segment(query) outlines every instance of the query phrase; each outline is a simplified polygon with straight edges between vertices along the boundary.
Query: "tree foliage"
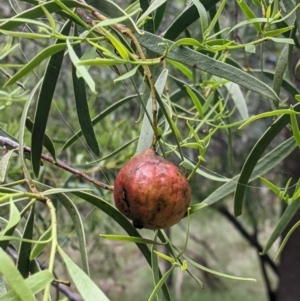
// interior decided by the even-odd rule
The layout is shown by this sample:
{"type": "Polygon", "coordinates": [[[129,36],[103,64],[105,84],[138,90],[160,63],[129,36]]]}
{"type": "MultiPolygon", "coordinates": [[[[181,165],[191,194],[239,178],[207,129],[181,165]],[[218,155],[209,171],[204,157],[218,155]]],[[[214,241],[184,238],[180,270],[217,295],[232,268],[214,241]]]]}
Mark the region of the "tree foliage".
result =
{"type": "Polygon", "coordinates": [[[178,163],[190,181],[194,197],[185,219],[188,225],[198,212],[234,194],[234,212],[236,216],[242,214],[245,192],[251,182],[258,179],[288,205],[262,252],[267,252],[299,208],[300,183],[295,186],[293,195],[289,193],[289,181],[284,189],[267,179],[267,173],[275,168],[294,150],[300,146],[300,139],[297,117],[300,111],[298,89],[292,84],[293,72],[289,67],[293,55],[298,48],[298,6],[287,0],[270,2],[258,0],[250,4],[245,1],[192,0],[168,23],[168,11],[177,6],[170,1],[136,1],[127,6],[110,1],[56,0],[47,1],[23,0],[15,8],[12,0],[14,14],[1,20],[0,28],[2,48],[0,56],[2,74],[0,143],[4,150],[0,162],[0,198],[1,202],[0,271],[0,300],[37,300],[36,294],[40,292],[44,301],[50,299],[50,287],[54,280],[54,268],[59,256],[64,263],[71,280],[84,300],[109,300],[90,277],[88,253],[86,245],[87,233],[80,210],[84,204],[104,213],[119,232],[102,234],[102,238],[135,243],[152,270],[154,282],[152,293],[144,299],[151,300],[159,298],[161,289],[166,300],[172,300],[166,281],[175,268],[187,273],[202,286],[202,282],[189,270],[190,266],[221,276],[239,280],[254,280],[225,274],[204,266],[194,260],[185,252],[189,235],[189,226],[186,235],[186,241],[178,248],[162,229],[155,232],[153,238],[144,237],[115,207],[111,201],[112,183],[118,169],[132,156],[152,146],[166,157],[178,163]],[[60,233],[69,229],[64,220],[66,215],[74,227],[81,259],[80,267],[67,254],[60,242],[60,233]],[[281,49],[275,71],[266,70],[262,64],[252,69],[245,62],[257,54],[264,58],[264,46],[273,45],[281,49]],[[243,153],[245,163],[234,162],[242,147],[234,144],[239,135],[254,145],[243,153]],[[250,134],[256,123],[265,118],[269,120],[269,126],[251,141],[250,134]],[[157,264],[161,259],[170,262],[171,268],[163,274],[157,264]],[[227,21],[232,9],[235,4],[239,19],[227,21]],[[40,259],[44,253],[48,253],[47,268],[42,270],[40,259]],[[216,144],[224,140],[225,148],[220,155],[216,154],[216,144]],[[251,115],[253,102],[258,102],[262,110],[251,115]],[[9,250],[16,255],[16,266],[12,263],[5,250],[9,250]],[[283,129],[290,129],[292,136],[287,139],[281,139],[283,129]],[[196,184],[200,177],[207,188],[199,192],[196,184]],[[156,248],[160,245],[166,245],[168,255],[156,248]],[[215,164],[210,162],[213,156],[217,158],[215,164]],[[244,59],[234,59],[241,53],[244,59]],[[22,59],[25,49],[27,60],[22,59]]]}

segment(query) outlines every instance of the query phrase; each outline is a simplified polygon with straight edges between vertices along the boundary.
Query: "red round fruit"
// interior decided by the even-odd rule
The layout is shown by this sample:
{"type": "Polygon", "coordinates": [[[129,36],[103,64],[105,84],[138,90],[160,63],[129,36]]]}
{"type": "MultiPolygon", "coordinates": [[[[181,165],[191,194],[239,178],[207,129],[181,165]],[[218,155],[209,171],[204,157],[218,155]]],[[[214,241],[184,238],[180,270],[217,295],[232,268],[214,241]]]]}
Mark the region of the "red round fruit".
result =
{"type": "Polygon", "coordinates": [[[176,166],[158,155],[153,149],[147,149],[142,153],[134,157],[128,162],[123,167],[119,172],[115,181],[114,190],[114,196],[116,207],[127,217],[133,221],[133,225],[137,228],[158,229],[162,229],[170,227],[178,222],[184,215],[189,205],[191,196],[191,191],[188,182],[176,166]]]}

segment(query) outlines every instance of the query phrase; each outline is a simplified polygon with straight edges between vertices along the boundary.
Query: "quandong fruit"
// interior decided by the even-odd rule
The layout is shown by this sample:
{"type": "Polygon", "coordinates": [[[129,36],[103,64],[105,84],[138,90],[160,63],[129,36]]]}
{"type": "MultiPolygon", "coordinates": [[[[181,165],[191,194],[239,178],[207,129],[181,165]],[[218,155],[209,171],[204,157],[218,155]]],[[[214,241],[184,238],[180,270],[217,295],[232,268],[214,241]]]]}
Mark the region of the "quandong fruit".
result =
{"type": "Polygon", "coordinates": [[[144,228],[156,230],[170,227],[178,222],[184,215],[190,203],[191,195],[191,190],[188,182],[175,165],[158,155],[156,151],[150,148],[145,150],[144,152],[134,157],[123,166],[116,177],[113,193],[116,207],[127,217],[133,221],[133,226],[140,229],[144,228]]]}

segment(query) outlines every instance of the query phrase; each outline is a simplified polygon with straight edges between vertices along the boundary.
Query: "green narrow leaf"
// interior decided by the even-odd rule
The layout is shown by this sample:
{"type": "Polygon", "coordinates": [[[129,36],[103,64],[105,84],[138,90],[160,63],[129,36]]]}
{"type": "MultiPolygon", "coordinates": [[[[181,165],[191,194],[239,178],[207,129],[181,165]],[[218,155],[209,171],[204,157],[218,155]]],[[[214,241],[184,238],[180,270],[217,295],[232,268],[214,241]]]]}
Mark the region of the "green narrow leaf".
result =
{"type": "Polygon", "coordinates": [[[184,65],[173,60],[169,59],[168,58],[168,63],[172,64],[175,67],[185,75],[189,80],[193,80],[193,72],[188,68],[184,65]]]}
{"type": "MultiPolygon", "coordinates": [[[[236,217],[242,213],[242,209],[244,194],[250,177],[253,171],[256,166],[257,162],[265,150],[273,140],[286,125],[289,121],[289,115],[283,115],[277,119],[267,130],[260,138],[252,149],[245,162],[242,168],[241,174],[240,174],[235,192],[234,199],[234,210],[236,217]]],[[[300,112],[300,104],[297,104],[293,107],[296,112],[300,112]]]]}
{"type": "Polygon", "coordinates": [[[284,75],[287,65],[289,54],[288,56],[289,50],[289,45],[285,45],[276,63],[276,67],[274,75],[273,84],[273,88],[277,95],[280,95],[280,89],[282,86],[283,79],[284,75]]]}
{"type": "Polygon", "coordinates": [[[260,181],[272,191],[277,195],[279,195],[279,194],[281,191],[278,187],[266,179],[262,177],[259,177],[260,181]]]}
{"type": "Polygon", "coordinates": [[[242,92],[241,91],[240,87],[236,84],[231,82],[229,82],[225,84],[225,85],[234,102],[236,107],[240,114],[243,120],[248,119],[249,117],[246,101],[242,92]]]}
{"type": "Polygon", "coordinates": [[[202,34],[203,39],[205,35],[204,32],[208,29],[209,25],[207,14],[204,5],[198,0],[192,0],[192,1],[196,8],[197,8],[200,19],[201,28],[202,34]]]}
{"type": "MultiPolygon", "coordinates": [[[[17,262],[17,267],[23,277],[23,278],[27,278],[29,276],[30,268],[30,261],[31,243],[23,242],[21,242],[20,246],[18,259],[17,262]]],[[[22,238],[28,239],[32,239],[33,237],[34,216],[35,212],[34,211],[35,206],[33,205],[30,210],[24,229],[23,236],[22,238]]]]}
{"type": "Polygon", "coordinates": [[[36,300],[31,290],[26,284],[24,280],[19,272],[15,266],[11,258],[8,256],[4,250],[0,248],[0,263],[1,261],[0,270],[0,274],[4,275],[11,288],[16,294],[18,296],[19,300],[26,301],[36,301],[36,300]]]}
{"type": "Polygon", "coordinates": [[[299,128],[296,116],[295,114],[290,114],[291,125],[292,127],[293,136],[295,140],[298,147],[300,148],[300,135],[299,128]]]}
{"type": "Polygon", "coordinates": [[[15,228],[15,227],[20,221],[21,217],[19,212],[18,209],[14,203],[12,199],[10,199],[10,213],[8,222],[5,228],[2,233],[2,235],[4,235],[11,229],[15,228]]]}
{"type": "Polygon", "coordinates": [[[136,73],[136,72],[140,66],[138,64],[137,66],[133,68],[124,74],[114,80],[114,82],[122,81],[131,77],[135,75],[136,73]]]}
{"type": "Polygon", "coordinates": [[[49,238],[50,240],[52,236],[52,227],[49,227],[41,236],[39,240],[40,243],[34,245],[31,251],[30,256],[30,261],[38,257],[43,250],[48,242],[49,242],[49,238]]]}
{"type": "Polygon", "coordinates": [[[207,268],[202,265],[201,265],[190,258],[186,255],[184,254],[182,255],[185,259],[185,260],[194,266],[206,272],[219,276],[227,278],[234,280],[247,281],[252,281],[256,282],[256,279],[252,278],[247,278],[235,276],[227,274],[212,270],[212,269],[207,268]]]}
{"type": "Polygon", "coordinates": [[[8,150],[2,157],[0,160],[0,183],[4,182],[5,178],[9,163],[11,157],[14,152],[13,148],[12,150],[8,150]]]}
{"type": "Polygon", "coordinates": [[[284,239],[281,244],[275,257],[274,261],[276,261],[282,252],[284,248],[290,237],[300,225],[300,221],[297,222],[297,223],[293,225],[293,226],[288,232],[284,238],[284,239]]]}
{"type": "MultiPolygon", "coordinates": [[[[76,109],[79,122],[82,131],[88,146],[89,146],[92,151],[97,157],[100,156],[100,151],[99,147],[93,127],[91,120],[88,106],[84,79],[82,77],[78,78],[76,74],[77,70],[73,63],[72,70],[73,87],[76,105],[76,109]]],[[[81,47],[79,43],[73,47],[75,54],[79,57],[81,57],[81,47]]],[[[78,35],[77,27],[75,27],[75,35],[78,35]]]]}
{"type": "Polygon", "coordinates": [[[63,51],[66,47],[66,43],[62,43],[54,45],[48,47],[44,49],[29,62],[5,83],[5,87],[11,85],[15,83],[21,78],[23,77],[30,72],[35,68],[40,65],[43,61],[49,57],[54,55],[59,52],[63,51]]]}
{"type": "MultiPolygon", "coordinates": [[[[144,115],[139,139],[136,151],[136,155],[141,153],[142,152],[146,149],[150,147],[153,139],[153,129],[151,124],[152,122],[152,100],[151,96],[150,96],[147,102],[146,109],[151,119],[151,122],[150,122],[146,113],[144,115]]],[[[168,76],[168,70],[164,69],[161,73],[157,80],[155,84],[155,88],[158,96],[162,95],[168,76]]]]}
{"type": "MultiPolygon", "coordinates": [[[[241,0],[242,1],[236,1],[239,6],[241,10],[244,14],[248,20],[255,19],[256,17],[256,15],[255,14],[247,4],[245,1],[241,0]]],[[[260,26],[260,23],[253,23],[254,26],[258,32],[258,33],[262,33],[262,30],[260,26]]]]}
{"type": "Polygon", "coordinates": [[[209,24],[209,26],[205,32],[204,33],[204,38],[208,38],[210,34],[213,30],[218,22],[220,18],[220,16],[226,4],[227,0],[223,0],[220,4],[213,18],[209,24]]]}
{"type": "Polygon", "coordinates": [[[147,239],[140,237],[136,237],[120,235],[104,234],[100,234],[100,236],[106,239],[116,241],[132,242],[136,243],[149,244],[159,245],[163,245],[164,244],[153,240],[147,239]]]}
{"type": "Polygon", "coordinates": [[[167,4],[167,2],[166,2],[158,8],[154,17],[154,26],[156,32],[159,27],[164,17],[165,11],[167,4]]]}
{"type": "Polygon", "coordinates": [[[284,212],[281,216],[275,227],[268,240],[264,248],[261,253],[261,255],[263,255],[267,253],[270,249],[274,243],[279,237],[287,226],[288,224],[299,209],[300,207],[300,199],[297,199],[297,200],[293,202],[289,205],[286,208],[284,212]]]}
{"type": "MultiPolygon", "coordinates": [[[[44,146],[48,151],[51,155],[54,161],[56,161],[56,153],[54,145],[50,137],[45,133],[44,135],[44,139],[43,144],[44,146]]],[[[25,124],[26,128],[32,133],[33,127],[33,121],[28,117],[25,124]]]]}
{"type": "Polygon", "coordinates": [[[76,69],[76,72],[82,77],[93,93],[96,93],[95,87],[95,83],[88,71],[86,67],[79,64],[80,62],[80,60],[76,54],[76,53],[71,45],[71,44],[68,39],[67,42],[67,46],[69,54],[69,56],[72,62],[76,69]]]}
{"type": "MultiPolygon", "coordinates": [[[[151,250],[151,263],[153,279],[155,287],[159,283],[160,277],[159,272],[158,257],[155,252],[157,251],[157,246],[154,244],[153,243],[151,250]]],[[[156,231],[154,236],[154,240],[157,241],[157,231],[156,231]]],[[[158,301],[160,300],[159,295],[157,292],[157,299],[158,301]]]]}
{"type": "Polygon", "coordinates": [[[54,197],[64,206],[71,218],[74,225],[78,241],[81,258],[83,270],[88,275],[90,275],[89,269],[89,265],[87,251],[86,239],[84,227],[80,214],[76,206],[68,196],[64,194],[59,194],[54,197]]]}
{"type": "Polygon", "coordinates": [[[121,23],[123,24],[134,32],[137,32],[138,34],[142,34],[142,33],[136,25],[136,24],[132,19],[125,11],[121,9],[119,5],[118,5],[113,1],[108,0],[104,1],[94,1],[93,3],[93,7],[100,10],[102,12],[110,18],[116,18],[124,16],[128,16],[128,18],[121,23]]]}
{"type": "Polygon", "coordinates": [[[85,301],[109,301],[108,297],[104,294],[101,290],[89,277],[84,271],[80,269],[66,253],[59,247],[58,246],[58,251],[67,267],[68,272],[76,287],[78,291],[85,301]]]}
{"type": "MultiPolygon", "coordinates": [[[[64,50],[61,51],[51,56],[49,61],[44,75],[43,82],[38,98],[33,127],[32,133],[31,146],[31,155],[33,170],[36,177],[38,177],[40,168],[40,160],[42,152],[43,144],[47,122],[50,109],[54,92],[61,67],[64,55],[64,50]]],[[[67,21],[62,29],[61,34],[63,35],[67,35],[71,27],[72,22],[67,21]]],[[[64,41],[60,40],[56,40],[56,44],[60,44],[64,41]]]]}
{"type": "MultiPolygon", "coordinates": [[[[166,57],[184,64],[211,74],[228,80],[244,87],[274,101],[279,101],[278,97],[276,94],[268,85],[247,73],[226,63],[218,61],[205,55],[186,47],[174,47],[168,53],[166,57]]],[[[149,33],[145,32],[143,36],[136,35],[136,37],[142,46],[160,55],[164,55],[166,48],[165,43],[167,43],[169,48],[174,44],[172,42],[149,33]]]]}
{"type": "Polygon", "coordinates": [[[203,118],[203,109],[200,101],[197,96],[193,91],[187,84],[185,87],[187,92],[195,107],[200,117],[203,118]]]}
{"type": "Polygon", "coordinates": [[[153,301],[156,295],[160,289],[165,283],[175,267],[174,264],[161,278],[155,287],[150,296],[148,300],[149,301],[153,301]]]}

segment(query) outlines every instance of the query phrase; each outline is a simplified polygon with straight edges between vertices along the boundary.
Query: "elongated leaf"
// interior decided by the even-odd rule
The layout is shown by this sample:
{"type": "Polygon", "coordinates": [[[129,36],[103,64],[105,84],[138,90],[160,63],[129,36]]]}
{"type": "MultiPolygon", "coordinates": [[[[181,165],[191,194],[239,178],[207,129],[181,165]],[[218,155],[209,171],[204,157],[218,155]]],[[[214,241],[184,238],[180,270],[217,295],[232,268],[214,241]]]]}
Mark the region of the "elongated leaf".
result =
{"type": "Polygon", "coordinates": [[[240,87],[236,84],[231,82],[227,83],[226,82],[225,86],[230,94],[234,102],[236,107],[240,114],[242,118],[242,119],[246,119],[249,117],[248,112],[247,105],[244,97],[242,92],[241,91],[240,87]]]}
{"type": "Polygon", "coordinates": [[[298,199],[287,206],[284,212],[281,216],[275,227],[268,240],[264,248],[261,253],[261,255],[263,255],[267,253],[274,243],[280,236],[298,210],[299,210],[300,206],[300,199],[298,199]]]}
{"type": "Polygon", "coordinates": [[[101,290],[91,279],[88,275],[75,264],[63,250],[59,247],[58,249],[59,253],[61,256],[66,265],[68,272],[74,283],[77,289],[85,301],[96,301],[94,300],[103,301],[109,301],[108,297],[104,294],[101,290]]]}
{"type": "MultiPolygon", "coordinates": [[[[283,115],[277,119],[266,131],[257,142],[251,151],[244,164],[239,178],[234,197],[234,210],[236,217],[242,213],[242,207],[244,195],[250,177],[259,159],[265,150],[282,129],[288,124],[289,120],[289,115],[283,115]]],[[[296,104],[294,107],[295,112],[300,112],[300,104],[296,104]]]]}
{"type": "Polygon", "coordinates": [[[80,214],[76,206],[68,196],[64,194],[59,194],[54,197],[65,207],[71,218],[74,225],[78,241],[81,258],[82,264],[83,269],[86,274],[89,275],[89,267],[87,251],[86,239],[84,227],[80,214]]]}
{"type": "Polygon", "coordinates": [[[9,231],[11,229],[15,228],[15,227],[20,221],[21,217],[19,212],[17,208],[12,199],[10,199],[10,213],[8,222],[4,230],[3,231],[3,235],[9,231]]]}
{"type": "MultiPolygon", "coordinates": [[[[292,152],[296,147],[295,141],[292,137],[282,143],[266,155],[260,160],[258,162],[253,171],[249,180],[250,182],[256,179],[270,170],[278,164],[292,152]]],[[[206,206],[211,205],[229,195],[229,194],[234,192],[239,179],[240,175],[237,175],[230,181],[226,183],[217,189],[205,199],[202,203],[193,205],[192,204],[190,214],[202,209],[206,206]]]]}
{"type": "Polygon", "coordinates": [[[34,245],[31,251],[30,257],[30,260],[32,260],[38,257],[45,247],[47,243],[51,240],[52,234],[52,227],[50,227],[45,231],[44,231],[39,240],[40,243],[34,245]],[[44,242],[45,241],[47,242],[44,242]]]}
{"type": "MultiPolygon", "coordinates": [[[[45,15],[43,9],[39,6],[42,5],[38,2],[35,2],[35,6],[29,9],[24,11],[17,15],[0,24],[0,29],[9,30],[14,29],[19,26],[21,25],[19,21],[16,20],[21,19],[36,19],[41,17],[45,15]]],[[[61,7],[56,3],[52,0],[52,1],[45,2],[43,3],[45,10],[46,8],[49,13],[57,12],[61,11],[61,7]]],[[[72,0],[66,0],[65,2],[64,0],[64,5],[70,8],[77,7],[85,8],[86,6],[76,1],[72,0]]],[[[78,20],[82,22],[80,24],[84,27],[86,27],[85,23],[78,18],[78,20]]]]}
{"type": "MultiPolygon", "coordinates": [[[[146,109],[151,119],[151,124],[146,113],[144,115],[143,120],[142,127],[138,143],[136,153],[136,155],[141,153],[142,152],[146,149],[150,147],[153,139],[153,130],[151,125],[152,121],[152,100],[151,95],[147,102],[146,109]]],[[[162,95],[168,76],[168,70],[164,69],[158,78],[155,84],[155,86],[158,96],[162,95]]]]}
{"type": "Polygon", "coordinates": [[[53,56],[57,53],[62,51],[66,48],[66,44],[65,43],[62,43],[54,45],[48,47],[44,49],[38,54],[29,62],[13,76],[5,83],[5,86],[11,85],[15,83],[22,77],[29,73],[33,71],[33,69],[40,65],[43,61],[51,56],[53,56]]]}
{"type": "Polygon", "coordinates": [[[286,69],[289,56],[288,54],[289,52],[289,45],[285,45],[282,51],[276,64],[276,68],[274,76],[273,84],[273,88],[277,95],[280,95],[280,89],[282,85],[284,74],[286,69]]]}
{"type": "Polygon", "coordinates": [[[100,234],[100,236],[106,239],[115,241],[132,242],[136,243],[149,244],[162,245],[164,244],[153,240],[147,239],[140,237],[136,237],[120,235],[102,234],[100,234]]]}
{"type": "MultiPolygon", "coordinates": [[[[76,105],[76,109],[79,123],[87,144],[95,155],[98,156],[100,155],[100,151],[99,147],[93,127],[90,116],[87,100],[85,85],[85,80],[81,77],[78,78],[76,74],[77,70],[73,62],[72,71],[73,87],[76,105]]],[[[73,48],[77,56],[81,58],[81,48],[80,44],[76,44],[73,48]]],[[[75,34],[78,35],[77,29],[75,29],[75,34]]]]}
{"type": "Polygon", "coordinates": [[[165,283],[175,267],[174,264],[161,278],[155,287],[150,296],[148,299],[148,301],[153,301],[156,295],[160,289],[165,283]]]}
{"type": "Polygon", "coordinates": [[[26,301],[36,301],[36,300],[32,291],[26,284],[23,278],[15,266],[11,258],[6,254],[4,250],[0,248],[0,263],[1,261],[0,269],[0,273],[4,275],[11,288],[16,294],[18,296],[19,300],[26,301]]]}
{"type": "MultiPolygon", "coordinates": [[[[213,59],[205,55],[185,47],[175,47],[168,52],[167,57],[192,67],[209,73],[222,78],[228,79],[228,80],[244,87],[274,101],[278,101],[278,97],[274,91],[269,86],[245,72],[230,65],[213,59]]],[[[163,43],[168,43],[169,49],[172,45],[172,42],[149,33],[145,32],[143,36],[135,35],[141,45],[160,55],[163,55],[166,49],[163,43]]]]}
{"type": "MultiPolygon", "coordinates": [[[[48,63],[43,80],[43,83],[38,97],[32,133],[31,148],[31,155],[33,170],[36,177],[38,177],[40,168],[40,160],[42,152],[44,137],[49,113],[57,81],[61,67],[63,59],[64,54],[64,50],[52,55],[48,63]]],[[[67,35],[71,27],[71,22],[67,21],[61,32],[63,35],[67,35]]],[[[57,40],[55,44],[61,44],[63,40],[57,40]]]]}
{"type": "MultiPolygon", "coordinates": [[[[17,262],[17,267],[23,277],[23,278],[27,278],[29,276],[30,268],[30,261],[31,243],[21,242],[18,259],[17,262]]],[[[23,238],[30,239],[32,239],[33,234],[34,216],[35,212],[34,211],[35,206],[33,205],[30,209],[29,215],[26,222],[23,234],[23,238]]]]}
{"type": "Polygon", "coordinates": [[[108,0],[104,1],[93,1],[92,5],[111,18],[116,18],[124,16],[125,16],[129,17],[121,23],[123,24],[134,32],[142,33],[138,28],[135,23],[124,10],[121,9],[117,4],[112,1],[108,0]]]}
{"type": "Polygon", "coordinates": [[[223,277],[235,280],[252,281],[256,282],[256,279],[252,278],[247,278],[235,276],[227,274],[212,270],[212,269],[207,268],[204,266],[196,262],[187,256],[188,255],[183,254],[183,256],[186,260],[188,262],[194,266],[206,272],[217,275],[223,277]]]}
{"type": "Polygon", "coordinates": [[[8,150],[2,157],[0,160],[0,183],[4,182],[5,178],[9,163],[11,157],[14,151],[15,150],[8,150]]]}

